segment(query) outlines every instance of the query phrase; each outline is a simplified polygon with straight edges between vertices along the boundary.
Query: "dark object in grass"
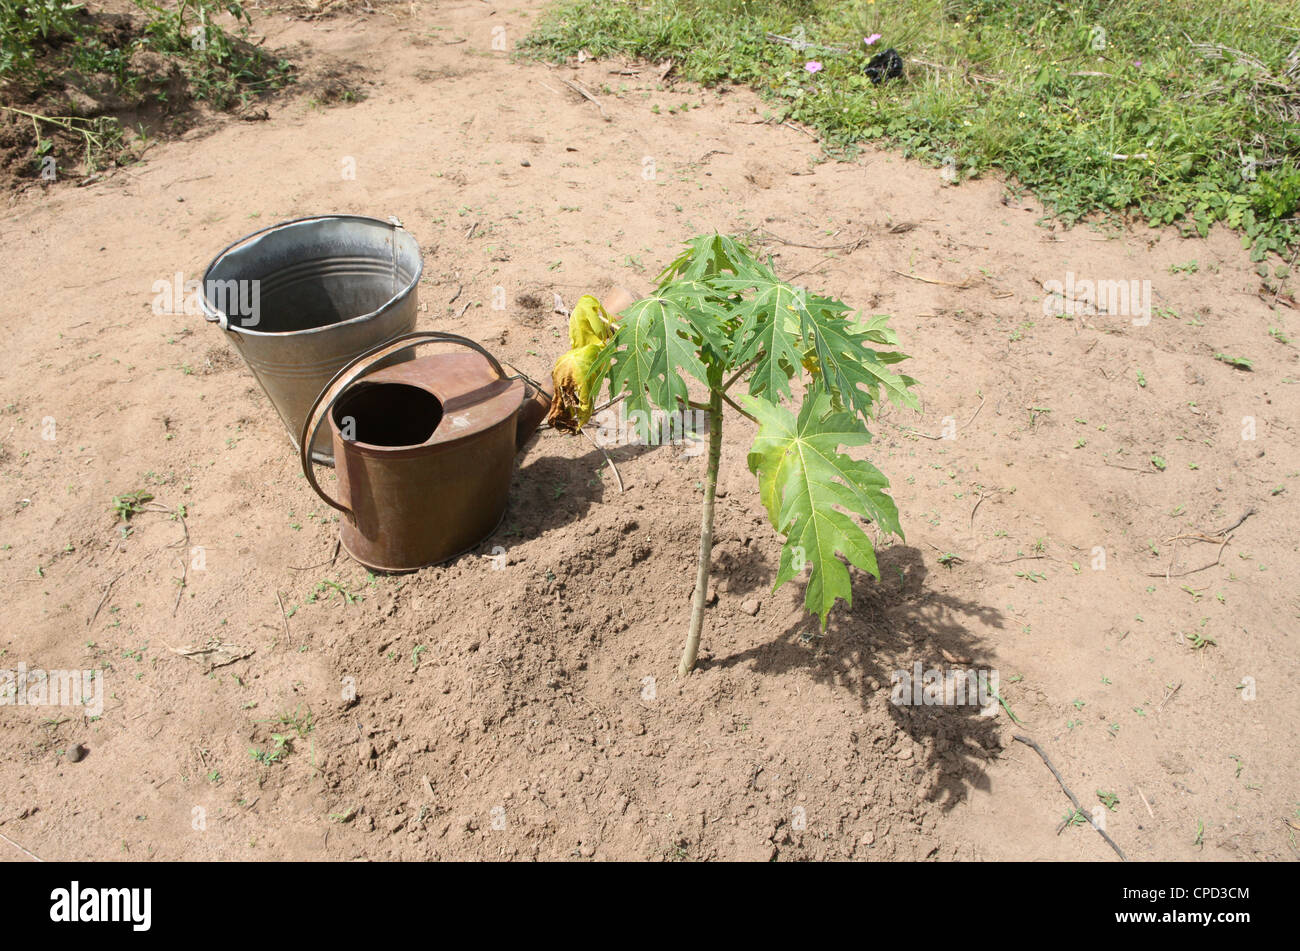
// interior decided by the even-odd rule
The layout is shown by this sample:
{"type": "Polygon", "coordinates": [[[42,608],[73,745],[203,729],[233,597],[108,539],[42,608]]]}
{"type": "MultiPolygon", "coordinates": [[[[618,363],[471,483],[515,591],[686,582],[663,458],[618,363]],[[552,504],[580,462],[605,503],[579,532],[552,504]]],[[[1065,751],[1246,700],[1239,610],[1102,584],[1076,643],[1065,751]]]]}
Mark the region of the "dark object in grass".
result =
{"type": "Polygon", "coordinates": [[[903,61],[901,55],[893,48],[889,48],[873,56],[863,71],[874,84],[878,85],[883,81],[901,77],[903,73],[903,61]]]}

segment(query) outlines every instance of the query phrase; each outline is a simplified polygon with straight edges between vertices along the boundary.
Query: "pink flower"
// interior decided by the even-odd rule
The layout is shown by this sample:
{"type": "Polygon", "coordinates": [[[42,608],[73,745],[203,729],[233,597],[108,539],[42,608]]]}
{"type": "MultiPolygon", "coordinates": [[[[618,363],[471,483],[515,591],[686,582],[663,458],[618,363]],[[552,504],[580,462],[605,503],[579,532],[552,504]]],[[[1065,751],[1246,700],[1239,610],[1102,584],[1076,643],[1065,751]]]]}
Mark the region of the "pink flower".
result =
{"type": "Polygon", "coordinates": [[[815,74],[823,69],[822,63],[815,61],[807,61],[804,68],[811,74],[815,74]]]}
{"type": "Polygon", "coordinates": [[[869,46],[873,44],[882,38],[882,35],[878,33],[874,33],[864,39],[864,43],[869,46]]]}

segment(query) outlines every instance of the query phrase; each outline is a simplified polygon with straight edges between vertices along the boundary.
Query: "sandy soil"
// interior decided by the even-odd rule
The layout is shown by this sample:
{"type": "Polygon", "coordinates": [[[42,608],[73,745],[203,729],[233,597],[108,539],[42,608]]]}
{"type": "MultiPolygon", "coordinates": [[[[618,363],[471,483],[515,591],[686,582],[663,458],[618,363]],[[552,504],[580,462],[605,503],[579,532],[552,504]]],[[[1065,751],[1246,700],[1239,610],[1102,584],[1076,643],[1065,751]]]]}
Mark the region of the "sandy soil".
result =
{"type": "Polygon", "coordinates": [[[1034,203],[990,179],[949,186],[939,172],[872,149],[851,162],[826,161],[807,132],[766,123],[753,94],[659,82],[660,68],[599,61],[558,68],[512,61],[492,43],[524,36],[542,3],[491,6],[476,0],[301,22],[263,14],[257,26],[297,58],[356,77],[365,100],[322,104],[308,89],[271,102],[268,122],[215,119],[149,151],[146,161],[85,188],[62,182],[14,196],[2,214],[0,312],[7,350],[0,400],[0,578],[8,594],[0,667],[101,670],[105,711],[6,706],[0,739],[0,834],[42,858],[1116,859],[1087,825],[1057,830],[1070,804],[1045,764],[1012,734],[1035,737],[1088,809],[1101,789],[1119,796],[1106,828],[1132,859],[1294,859],[1297,734],[1298,352],[1266,331],[1299,331],[1293,309],[1272,309],[1233,234],[1188,241],[1167,230],[1055,229],[1034,203]],[[824,637],[803,613],[797,584],[770,593],[779,548],[744,462],[753,427],[736,417],[725,431],[715,579],[700,671],[680,682],[674,672],[688,617],[704,459],[667,446],[613,449],[624,492],[589,441],[543,432],[520,460],[505,524],[477,553],[414,575],[375,578],[334,550],[336,524],[307,486],[271,406],[230,346],[198,316],[152,314],[154,281],[195,277],[224,244],[267,223],[325,210],[399,216],[425,249],[420,325],[471,335],[532,375],[548,375],[566,324],[550,303],[619,284],[641,293],[680,241],[704,229],[755,230],[784,272],[872,313],[891,313],[922,389],[925,413],[888,413],[869,455],[891,479],[908,538],[881,551],[882,580],[856,575],[854,608],[837,610],[824,637]],[[890,674],[914,665],[995,668],[1015,716],[890,704],[890,674]],[[1044,316],[1045,283],[1076,279],[1150,280],[1155,313],[1144,327],[1118,315],[1044,316]],[[216,641],[252,654],[213,670],[173,649],[216,641]],[[141,488],[156,498],[122,533],[111,499],[141,488]],[[265,766],[249,750],[274,751],[273,733],[292,737],[288,754],[265,766]],[[595,91],[600,107],[565,88],[561,76],[595,91]],[[1233,369],[1214,354],[1250,357],[1253,371],[1233,369]],[[201,571],[183,560],[192,547],[205,550],[201,571]],[[491,309],[495,286],[507,289],[507,309],[491,309]]]}

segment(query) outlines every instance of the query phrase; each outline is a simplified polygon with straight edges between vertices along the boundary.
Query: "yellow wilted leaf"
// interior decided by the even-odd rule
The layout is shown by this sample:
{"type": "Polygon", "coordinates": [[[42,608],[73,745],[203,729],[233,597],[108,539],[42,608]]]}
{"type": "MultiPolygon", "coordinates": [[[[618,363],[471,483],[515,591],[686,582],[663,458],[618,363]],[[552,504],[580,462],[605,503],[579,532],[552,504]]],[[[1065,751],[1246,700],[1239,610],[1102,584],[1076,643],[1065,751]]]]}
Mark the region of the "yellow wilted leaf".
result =
{"type": "Polygon", "coordinates": [[[603,346],[599,343],[590,344],[567,352],[559,358],[553,371],[554,390],[552,404],[547,419],[557,430],[576,434],[592,415],[591,393],[588,375],[603,346]]]}
{"type": "Polygon", "coordinates": [[[553,371],[554,395],[547,419],[556,429],[570,433],[577,433],[592,415],[591,391],[588,377],[598,354],[614,333],[615,327],[609,315],[596,297],[584,294],[578,301],[571,314],[569,325],[571,349],[558,359],[553,371]]]}
{"type": "Polygon", "coordinates": [[[609,340],[613,332],[613,322],[597,298],[591,295],[584,295],[578,301],[571,314],[569,325],[570,343],[571,349],[576,350],[594,343],[602,345],[609,340]]]}

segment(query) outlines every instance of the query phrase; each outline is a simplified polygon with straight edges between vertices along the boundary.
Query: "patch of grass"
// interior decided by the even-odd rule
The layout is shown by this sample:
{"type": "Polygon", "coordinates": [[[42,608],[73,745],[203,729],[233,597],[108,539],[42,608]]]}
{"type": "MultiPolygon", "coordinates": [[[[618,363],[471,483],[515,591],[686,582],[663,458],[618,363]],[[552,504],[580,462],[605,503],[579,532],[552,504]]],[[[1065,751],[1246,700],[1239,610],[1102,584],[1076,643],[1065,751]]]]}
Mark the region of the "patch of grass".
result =
{"type": "Polygon", "coordinates": [[[250,747],[249,754],[254,761],[264,766],[273,764],[282,761],[292,749],[291,740],[286,734],[271,734],[273,745],[272,749],[266,750],[250,747]]]}
{"type": "Polygon", "coordinates": [[[311,733],[314,728],[314,718],[310,709],[305,710],[295,709],[292,713],[284,712],[263,722],[271,723],[292,728],[299,738],[306,739],[311,733]]]}
{"type": "Polygon", "coordinates": [[[1286,251],[1300,239],[1294,212],[1300,201],[1300,70],[1295,65],[1300,6],[1264,0],[1183,0],[1152,10],[1149,0],[1079,0],[1075,3],[992,0],[559,0],[520,44],[521,54],[558,62],[585,53],[675,62],[677,76],[709,86],[730,82],[751,85],[770,102],[773,121],[794,120],[816,128],[829,150],[842,150],[862,141],[882,141],[945,171],[949,181],[999,168],[1030,189],[1066,224],[1092,214],[1138,213],[1154,224],[1174,224],[1187,233],[1204,235],[1219,220],[1240,231],[1255,260],[1286,251]],[[875,84],[865,70],[872,56],[891,46],[904,57],[905,76],[875,84]],[[804,48],[769,40],[768,33],[783,36],[804,48]],[[823,64],[814,74],[804,67],[809,60],[823,64]]]}
{"type": "MultiPolygon", "coordinates": [[[[73,146],[87,172],[120,161],[128,149],[127,131],[117,116],[154,104],[169,112],[178,107],[174,69],[183,80],[182,99],[208,102],[221,110],[248,104],[254,97],[293,81],[291,63],[259,47],[250,35],[251,17],[238,0],[176,0],[175,5],[160,5],[148,0],[131,0],[136,10],[129,14],[109,14],[64,0],[0,0],[0,82],[11,105],[0,104],[0,110],[31,124],[34,170],[44,172],[47,157],[68,155],[73,146]]],[[[134,132],[138,144],[148,146],[148,134],[142,125],[134,132]]]]}
{"type": "Polygon", "coordinates": [[[323,579],[314,586],[312,593],[305,598],[306,603],[315,603],[319,601],[329,601],[332,596],[331,592],[337,591],[347,605],[364,600],[364,596],[359,593],[351,592],[343,585],[338,582],[328,579],[323,579]]]}

